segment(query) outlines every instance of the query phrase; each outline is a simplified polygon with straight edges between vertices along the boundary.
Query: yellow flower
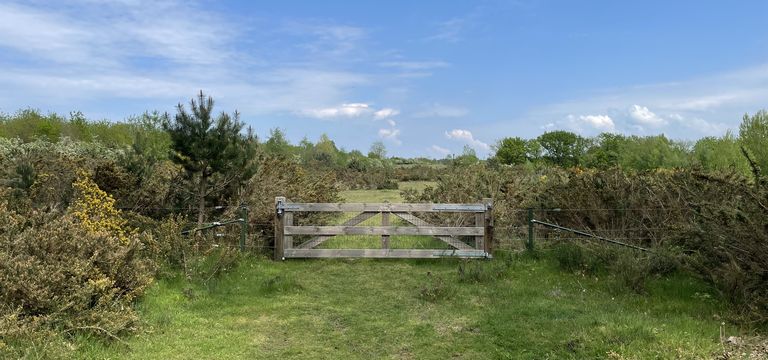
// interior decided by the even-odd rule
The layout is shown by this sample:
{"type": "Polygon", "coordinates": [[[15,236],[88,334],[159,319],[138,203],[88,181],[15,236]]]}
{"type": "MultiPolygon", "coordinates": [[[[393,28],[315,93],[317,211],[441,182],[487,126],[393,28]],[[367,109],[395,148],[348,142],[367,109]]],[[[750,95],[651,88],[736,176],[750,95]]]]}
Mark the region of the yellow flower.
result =
{"type": "Polygon", "coordinates": [[[114,236],[126,245],[129,241],[128,239],[127,222],[123,217],[119,209],[115,208],[116,201],[112,196],[100,189],[90,178],[86,172],[83,171],[78,174],[78,178],[73,184],[77,194],[76,199],[71,208],[71,212],[85,230],[94,234],[110,236],[114,236]]]}

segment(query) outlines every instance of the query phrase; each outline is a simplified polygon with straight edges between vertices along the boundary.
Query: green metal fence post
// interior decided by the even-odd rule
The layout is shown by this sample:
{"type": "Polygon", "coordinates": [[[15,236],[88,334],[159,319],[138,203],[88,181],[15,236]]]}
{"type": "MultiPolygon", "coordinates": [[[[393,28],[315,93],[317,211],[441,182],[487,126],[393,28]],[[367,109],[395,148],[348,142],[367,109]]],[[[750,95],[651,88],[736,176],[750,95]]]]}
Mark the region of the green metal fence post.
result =
{"type": "Polygon", "coordinates": [[[528,251],[533,251],[534,249],[534,237],[533,208],[528,208],[527,211],[528,233],[528,240],[526,246],[528,251]]]}
{"type": "Polygon", "coordinates": [[[241,233],[239,246],[241,252],[244,252],[246,243],[248,228],[248,209],[244,204],[241,208],[241,233]]]}

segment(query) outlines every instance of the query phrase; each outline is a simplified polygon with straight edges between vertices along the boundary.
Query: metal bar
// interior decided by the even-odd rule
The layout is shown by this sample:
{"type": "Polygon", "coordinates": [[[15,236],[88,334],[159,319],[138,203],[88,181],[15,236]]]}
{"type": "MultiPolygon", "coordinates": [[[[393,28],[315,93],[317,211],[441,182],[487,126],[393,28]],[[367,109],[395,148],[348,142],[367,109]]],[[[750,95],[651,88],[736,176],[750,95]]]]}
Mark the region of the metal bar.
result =
{"type": "Polygon", "coordinates": [[[212,228],[219,227],[232,224],[235,223],[239,223],[243,222],[243,219],[233,219],[231,220],[227,220],[220,222],[216,222],[208,223],[204,226],[197,228],[192,229],[183,231],[180,233],[183,235],[187,235],[198,231],[207,230],[212,228]]]}
{"type": "Polygon", "coordinates": [[[285,212],[280,207],[280,205],[285,203],[286,200],[285,197],[276,197],[275,199],[276,213],[275,211],[274,232],[275,236],[274,245],[274,261],[284,260],[284,216],[285,212]]]}
{"type": "Polygon", "coordinates": [[[243,252],[245,251],[245,246],[247,237],[248,225],[248,208],[242,205],[241,210],[241,216],[242,220],[241,225],[241,233],[239,247],[240,245],[240,251],[243,252]]]}
{"type": "Polygon", "coordinates": [[[534,225],[533,210],[534,209],[531,208],[527,209],[528,231],[528,241],[526,245],[527,250],[529,251],[533,251],[534,249],[534,225]]]}
{"type": "Polygon", "coordinates": [[[652,252],[651,250],[637,246],[620,242],[618,241],[609,239],[599,236],[581,231],[564,227],[554,224],[544,222],[533,219],[532,218],[531,223],[540,224],[544,226],[564,231],[567,231],[579,235],[592,238],[611,243],[639,250],[648,252],[652,252]]]}

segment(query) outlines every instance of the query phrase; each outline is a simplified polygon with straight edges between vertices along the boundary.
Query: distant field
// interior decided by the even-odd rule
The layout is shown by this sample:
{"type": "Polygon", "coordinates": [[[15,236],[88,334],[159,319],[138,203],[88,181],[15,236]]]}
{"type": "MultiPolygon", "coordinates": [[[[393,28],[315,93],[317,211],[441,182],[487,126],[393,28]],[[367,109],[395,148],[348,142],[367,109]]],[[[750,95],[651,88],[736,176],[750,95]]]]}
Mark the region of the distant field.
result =
{"type": "Polygon", "coordinates": [[[436,182],[424,181],[411,181],[407,182],[399,182],[399,189],[395,190],[349,190],[341,192],[341,197],[347,202],[384,202],[386,201],[394,203],[404,202],[399,192],[402,190],[411,189],[421,191],[428,186],[433,186],[436,182]]]}
{"type": "MultiPolygon", "coordinates": [[[[180,278],[159,281],[137,307],[146,323],[140,335],[125,339],[127,346],[116,342],[109,345],[81,338],[77,355],[83,358],[166,359],[598,359],[691,359],[712,358],[723,351],[719,335],[737,334],[737,330],[721,322],[728,310],[715,290],[702,282],[682,274],[649,280],[648,293],[640,296],[620,286],[611,273],[597,276],[562,272],[545,252],[539,257],[499,254],[493,261],[429,260],[294,260],[274,262],[264,258],[246,258],[230,273],[206,285],[192,285],[180,278]]],[[[343,194],[348,201],[393,201],[392,191],[354,191],[343,194]]]]}

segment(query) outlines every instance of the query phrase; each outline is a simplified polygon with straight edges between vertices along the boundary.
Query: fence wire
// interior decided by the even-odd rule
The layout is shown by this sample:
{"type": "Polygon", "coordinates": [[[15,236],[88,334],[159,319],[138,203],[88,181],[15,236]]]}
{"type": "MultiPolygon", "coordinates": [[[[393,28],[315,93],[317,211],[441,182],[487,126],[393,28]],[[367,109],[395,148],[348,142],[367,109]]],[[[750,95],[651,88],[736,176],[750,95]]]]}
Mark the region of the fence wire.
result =
{"type": "MultiPolygon", "coordinates": [[[[493,239],[493,251],[517,252],[525,250],[532,237],[535,247],[545,247],[564,242],[599,243],[595,240],[539,225],[533,225],[531,238],[529,223],[530,218],[566,227],[640,247],[656,247],[674,234],[674,224],[692,220],[693,212],[688,208],[659,207],[639,208],[586,208],[509,209],[496,216],[493,239]]],[[[453,249],[451,245],[433,236],[411,235],[387,236],[371,235],[305,236],[294,235],[287,238],[293,248],[302,248],[311,245],[317,249],[381,249],[385,247],[392,249],[453,249]]],[[[380,213],[363,219],[354,219],[359,213],[319,213],[295,213],[294,225],[312,225],[381,226],[384,222],[380,213]]],[[[274,251],[274,223],[248,221],[244,250],[268,254],[274,251]]],[[[241,225],[237,223],[202,231],[210,247],[240,248],[241,225]]],[[[474,214],[462,213],[415,213],[410,213],[431,226],[463,227],[476,226],[474,214]]],[[[208,218],[213,218],[229,209],[242,208],[242,205],[206,207],[211,213],[208,218]]],[[[387,226],[415,226],[392,213],[388,217],[387,226]]],[[[458,236],[459,241],[476,248],[476,239],[472,236],[458,236]]],[[[185,208],[190,219],[196,217],[196,209],[185,208]]],[[[175,208],[161,208],[165,211],[179,211],[175,208]]],[[[603,246],[615,246],[603,242],[603,246]]]]}

